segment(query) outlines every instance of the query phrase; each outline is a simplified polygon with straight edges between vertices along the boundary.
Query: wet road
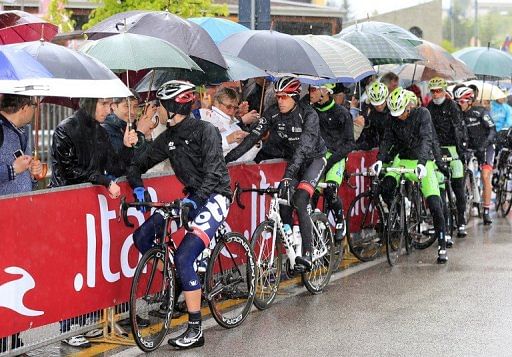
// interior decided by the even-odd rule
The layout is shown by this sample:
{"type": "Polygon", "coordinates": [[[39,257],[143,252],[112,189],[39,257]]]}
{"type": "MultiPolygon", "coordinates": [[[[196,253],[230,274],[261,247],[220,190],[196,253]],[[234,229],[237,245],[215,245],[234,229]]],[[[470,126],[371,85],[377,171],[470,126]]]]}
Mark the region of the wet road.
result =
{"type": "MultiPolygon", "coordinates": [[[[477,221],[470,222],[468,239],[456,239],[454,248],[449,251],[448,265],[435,265],[436,248],[432,247],[424,251],[416,251],[398,266],[390,268],[385,260],[357,265],[333,276],[333,280],[323,294],[312,296],[302,288],[293,288],[280,293],[280,300],[265,312],[253,311],[244,324],[233,330],[226,330],[216,325],[214,321],[207,321],[206,346],[194,350],[177,352],[166,344],[151,355],[158,356],[180,355],[185,356],[336,356],[344,355],[363,356],[512,356],[512,220],[496,219],[492,227],[483,226],[477,221]]],[[[107,355],[128,356],[144,355],[136,348],[130,348],[123,351],[111,352],[107,355]]]]}

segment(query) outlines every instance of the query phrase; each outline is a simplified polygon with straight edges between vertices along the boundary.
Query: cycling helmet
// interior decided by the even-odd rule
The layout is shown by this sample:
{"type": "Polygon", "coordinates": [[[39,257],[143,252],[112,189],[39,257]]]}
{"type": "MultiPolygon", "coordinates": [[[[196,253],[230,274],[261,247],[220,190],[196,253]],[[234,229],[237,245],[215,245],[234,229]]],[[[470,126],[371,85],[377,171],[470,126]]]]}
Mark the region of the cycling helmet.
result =
{"type": "Polygon", "coordinates": [[[280,93],[285,93],[290,95],[297,96],[300,94],[301,90],[301,84],[299,80],[293,77],[288,76],[278,79],[274,84],[274,89],[276,94],[282,92],[280,93]]]}
{"type": "Polygon", "coordinates": [[[189,115],[191,111],[192,105],[195,100],[195,86],[191,83],[183,81],[173,80],[165,83],[158,89],[156,96],[161,102],[162,105],[169,113],[185,115],[189,115]]]}
{"type": "Polygon", "coordinates": [[[433,77],[428,83],[428,88],[429,90],[436,89],[441,89],[446,90],[447,86],[447,82],[442,78],[438,77],[433,77]]]}
{"type": "Polygon", "coordinates": [[[370,84],[366,90],[366,93],[371,104],[375,106],[381,105],[386,102],[386,97],[387,99],[389,93],[388,89],[386,85],[378,81],[374,81],[374,82],[370,84]]]}
{"type": "Polygon", "coordinates": [[[325,89],[330,93],[328,94],[333,94],[336,87],[336,84],[334,83],[325,83],[327,84],[323,84],[321,87],[325,89]]]}
{"type": "Polygon", "coordinates": [[[412,91],[408,90],[406,90],[407,94],[409,97],[410,102],[409,103],[413,104],[415,106],[419,105],[418,104],[418,98],[416,94],[412,91]]]}
{"type": "Polygon", "coordinates": [[[461,86],[454,91],[454,98],[456,101],[463,100],[472,101],[474,98],[474,94],[473,89],[470,88],[465,86],[461,86]]]}
{"type": "Polygon", "coordinates": [[[401,87],[398,87],[394,90],[393,90],[387,99],[387,105],[390,111],[390,114],[395,117],[402,115],[410,102],[411,98],[410,91],[405,90],[401,87]]]}

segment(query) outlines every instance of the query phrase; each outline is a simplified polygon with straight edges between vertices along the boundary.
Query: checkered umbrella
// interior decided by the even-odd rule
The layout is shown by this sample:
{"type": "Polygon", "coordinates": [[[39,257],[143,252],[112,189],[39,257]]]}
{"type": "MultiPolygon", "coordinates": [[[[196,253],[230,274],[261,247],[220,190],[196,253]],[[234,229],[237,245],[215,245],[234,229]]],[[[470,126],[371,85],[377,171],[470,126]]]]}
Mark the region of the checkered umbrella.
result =
{"type": "Polygon", "coordinates": [[[397,25],[385,22],[371,21],[366,22],[358,23],[347,27],[340,33],[345,34],[356,31],[373,33],[382,34],[396,39],[405,40],[411,44],[415,46],[419,45],[424,41],[409,31],[397,25]]]}

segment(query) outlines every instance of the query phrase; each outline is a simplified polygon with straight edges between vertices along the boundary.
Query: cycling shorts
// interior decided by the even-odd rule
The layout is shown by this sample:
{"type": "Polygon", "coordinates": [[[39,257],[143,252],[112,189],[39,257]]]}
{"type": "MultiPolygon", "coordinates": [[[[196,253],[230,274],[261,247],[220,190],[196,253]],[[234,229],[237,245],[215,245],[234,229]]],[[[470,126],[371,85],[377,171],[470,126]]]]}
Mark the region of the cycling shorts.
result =
{"type": "MultiPolygon", "coordinates": [[[[428,160],[425,165],[427,172],[426,176],[422,179],[420,183],[421,191],[424,197],[427,198],[431,196],[440,196],[440,192],[439,188],[438,179],[435,172],[435,166],[433,161],[428,160]]],[[[404,159],[402,160],[398,157],[396,157],[391,166],[395,168],[402,167],[410,169],[416,169],[417,165],[417,160],[410,160],[404,159]]],[[[418,181],[416,174],[405,174],[405,179],[416,182],[418,181]]],[[[393,177],[396,181],[397,186],[398,184],[398,179],[400,175],[397,173],[386,173],[385,177],[386,176],[393,177]]]]}
{"type": "Polygon", "coordinates": [[[464,166],[462,162],[459,158],[456,147],[454,146],[443,146],[442,145],[441,150],[442,155],[445,155],[454,159],[450,163],[450,168],[452,175],[452,179],[464,178],[464,166]]]}

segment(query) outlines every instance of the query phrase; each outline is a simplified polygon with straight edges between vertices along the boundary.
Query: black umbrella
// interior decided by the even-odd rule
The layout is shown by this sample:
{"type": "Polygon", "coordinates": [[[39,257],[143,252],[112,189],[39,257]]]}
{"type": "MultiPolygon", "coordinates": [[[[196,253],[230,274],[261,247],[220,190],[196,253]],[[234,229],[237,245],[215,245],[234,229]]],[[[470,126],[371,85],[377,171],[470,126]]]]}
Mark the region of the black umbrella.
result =
{"type": "Polygon", "coordinates": [[[275,31],[259,30],[252,30],[238,33],[231,36],[224,40],[219,46],[220,50],[226,53],[243,59],[259,68],[271,73],[280,74],[288,74],[307,75],[317,77],[335,78],[336,76],[330,69],[328,65],[316,50],[302,39],[275,31]]]}
{"type": "Polygon", "coordinates": [[[180,49],[195,60],[197,58],[205,60],[224,68],[228,68],[226,62],[214,42],[206,31],[198,25],[166,11],[131,11],[117,14],[99,23],[85,32],[89,39],[94,40],[123,32],[135,33],[159,38],[169,42],[180,49]]]}

